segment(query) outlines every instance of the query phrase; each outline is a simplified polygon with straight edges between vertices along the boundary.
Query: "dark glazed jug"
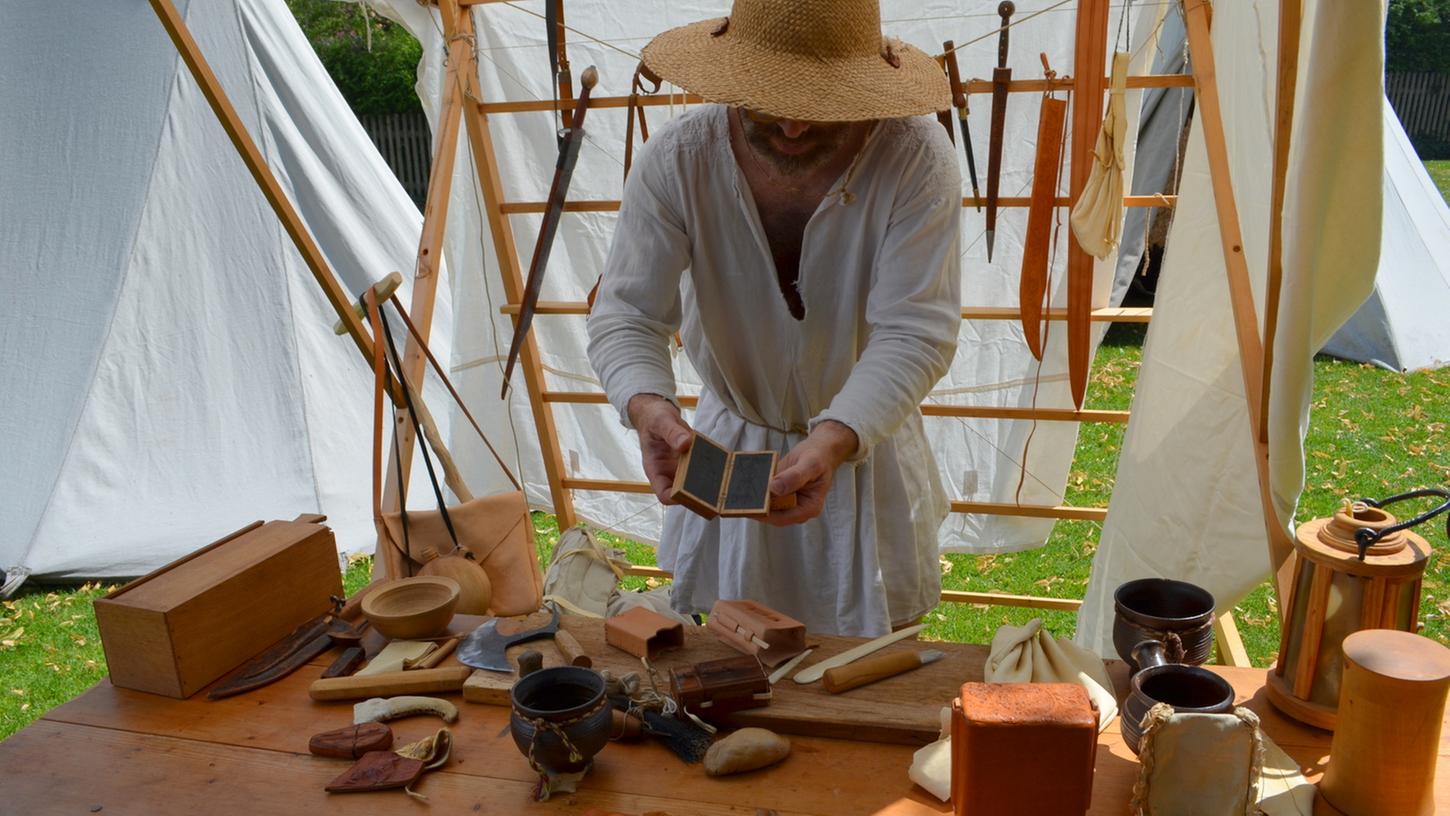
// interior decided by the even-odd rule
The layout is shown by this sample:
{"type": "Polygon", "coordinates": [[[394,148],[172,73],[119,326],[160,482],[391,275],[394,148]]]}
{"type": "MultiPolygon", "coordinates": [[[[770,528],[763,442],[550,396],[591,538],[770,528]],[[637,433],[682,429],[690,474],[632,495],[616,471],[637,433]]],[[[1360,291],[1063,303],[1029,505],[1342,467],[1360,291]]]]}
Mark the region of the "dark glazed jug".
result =
{"type": "Polygon", "coordinates": [[[1206,669],[1170,662],[1170,658],[1180,656],[1168,654],[1168,647],[1158,640],[1144,640],[1132,649],[1131,653],[1142,668],[1131,678],[1131,690],[1122,707],[1121,733],[1128,746],[1134,753],[1138,753],[1142,736],[1142,720],[1156,703],[1167,703],[1178,713],[1229,713],[1233,710],[1234,694],[1232,686],[1220,676],[1206,669]]]}
{"type": "Polygon", "coordinates": [[[1207,590],[1187,582],[1158,578],[1146,578],[1123,583],[1114,594],[1116,616],[1114,622],[1113,641],[1120,658],[1127,662],[1132,672],[1139,668],[1132,655],[1135,646],[1146,639],[1164,641],[1171,632],[1181,640],[1184,653],[1181,663],[1197,665],[1207,662],[1212,646],[1212,628],[1215,600],[1207,590]]]}
{"type": "Polygon", "coordinates": [[[589,767],[592,759],[606,744],[610,731],[612,710],[606,699],[604,678],[593,669],[571,666],[539,668],[541,660],[537,652],[526,652],[519,660],[521,677],[511,689],[512,712],[510,720],[512,736],[519,749],[537,771],[556,774],[581,772],[589,767]]]}

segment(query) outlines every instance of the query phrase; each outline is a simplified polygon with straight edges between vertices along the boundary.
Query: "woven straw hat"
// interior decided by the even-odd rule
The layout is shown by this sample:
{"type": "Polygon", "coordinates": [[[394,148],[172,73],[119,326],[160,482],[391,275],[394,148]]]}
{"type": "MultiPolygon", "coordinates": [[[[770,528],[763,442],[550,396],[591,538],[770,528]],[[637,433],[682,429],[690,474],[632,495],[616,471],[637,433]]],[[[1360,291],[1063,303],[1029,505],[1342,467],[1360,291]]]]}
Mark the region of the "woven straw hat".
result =
{"type": "Polygon", "coordinates": [[[731,15],[668,30],[657,36],[641,53],[647,67],[663,78],[709,101],[748,108],[769,115],[806,121],[843,122],[926,114],[950,108],[950,91],[946,77],[934,59],[923,51],[881,34],[879,0],[734,0],[731,15]]]}

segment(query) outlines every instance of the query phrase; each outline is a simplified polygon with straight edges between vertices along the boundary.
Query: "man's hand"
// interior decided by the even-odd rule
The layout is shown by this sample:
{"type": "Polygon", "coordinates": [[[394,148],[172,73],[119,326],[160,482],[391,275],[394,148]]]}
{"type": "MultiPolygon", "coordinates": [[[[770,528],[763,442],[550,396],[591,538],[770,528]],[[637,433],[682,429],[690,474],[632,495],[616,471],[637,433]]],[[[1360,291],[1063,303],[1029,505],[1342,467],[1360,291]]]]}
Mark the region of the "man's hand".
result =
{"type": "Polygon", "coordinates": [[[762,521],[779,527],[798,524],[820,515],[831,486],[835,470],[856,452],[859,441],[855,432],[842,423],[828,420],[818,424],[804,440],[793,448],[781,459],[770,488],[772,494],[778,496],[797,495],[797,505],[789,510],[771,511],[762,521]]]}
{"type": "Polygon", "coordinates": [[[680,457],[689,449],[693,433],[673,403],[656,394],[638,394],[630,399],[627,409],[631,423],[639,433],[643,466],[651,489],[664,505],[674,504],[670,495],[680,457]]]}

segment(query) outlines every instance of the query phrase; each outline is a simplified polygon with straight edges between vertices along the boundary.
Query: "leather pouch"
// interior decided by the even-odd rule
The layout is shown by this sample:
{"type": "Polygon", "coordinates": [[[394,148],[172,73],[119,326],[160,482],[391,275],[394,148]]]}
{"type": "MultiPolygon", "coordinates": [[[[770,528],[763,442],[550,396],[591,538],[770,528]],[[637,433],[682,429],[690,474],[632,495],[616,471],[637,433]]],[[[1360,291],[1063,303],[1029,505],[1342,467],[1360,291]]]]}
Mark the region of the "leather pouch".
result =
{"type": "Polygon", "coordinates": [[[391,751],[372,751],[365,754],[350,768],[327,785],[325,791],[332,793],[364,792],[402,788],[414,798],[424,798],[410,790],[426,771],[437,769],[447,763],[451,752],[451,732],[447,729],[441,729],[432,736],[391,751]]]}
{"type": "Polygon", "coordinates": [[[392,746],[393,736],[391,729],[386,724],[373,722],[355,725],[315,735],[309,740],[309,750],[312,755],[345,759],[358,759],[367,753],[385,751],[392,746]]]}
{"type": "Polygon", "coordinates": [[[356,763],[326,786],[325,791],[333,793],[365,792],[409,787],[421,777],[425,766],[421,760],[404,757],[390,751],[372,751],[362,756],[356,763]]]}

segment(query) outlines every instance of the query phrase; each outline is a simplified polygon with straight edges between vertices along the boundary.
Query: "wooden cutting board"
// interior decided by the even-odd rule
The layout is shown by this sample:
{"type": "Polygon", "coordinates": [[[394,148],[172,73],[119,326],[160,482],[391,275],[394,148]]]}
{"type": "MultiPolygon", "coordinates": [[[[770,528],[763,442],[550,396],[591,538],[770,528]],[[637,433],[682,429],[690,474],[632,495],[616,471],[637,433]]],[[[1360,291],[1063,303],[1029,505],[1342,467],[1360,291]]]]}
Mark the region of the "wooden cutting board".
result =
{"type": "MultiPolygon", "coordinates": [[[[840,694],[827,693],[820,682],[799,685],[788,677],[773,686],[774,700],[767,706],[735,713],[730,725],[764,727],[779,733],[925,746],[940,736],[940,710],[958,695],[962,683],[981,680],[989,649],[983,645],[948,642],[928,642],[908,639],[885,647],[878,654],[935,649],[945,652],[946,657],[922,668],[840,694]]],[[[617,675],[633,671],[646,674],[639,658],[604,643],[603,621],[564,615],[560,626],[575,636],[598,669],[608,669],[617,675]]],[[[700,627],[687,627],[684,648],[662,652],[652,663],[663,684],[667,684],[669,668],[740,654],[700,627]]],[[[806,641],[817,648],[798,668],[804,668],[863,643],[868,639],[809,635],[806,641]]],[[[468,699],[505,704],[511,677],[483,672],[468,699]]],[[[544,656],[544,666],[560,665],[559,655],[550,642],[514,646],[507,651],[512,663],[522,651],[535,647],[544,656]]],[[[1109,670],[1118,685],[1126,686],[1126,666],[1111,660],[1109,670]]]]}

